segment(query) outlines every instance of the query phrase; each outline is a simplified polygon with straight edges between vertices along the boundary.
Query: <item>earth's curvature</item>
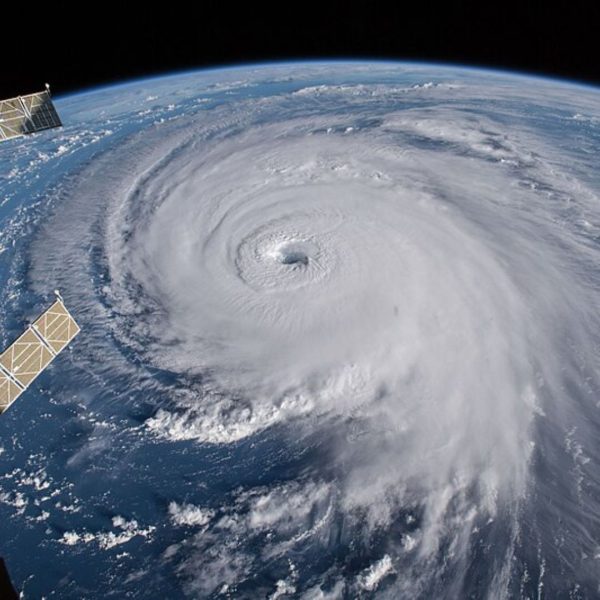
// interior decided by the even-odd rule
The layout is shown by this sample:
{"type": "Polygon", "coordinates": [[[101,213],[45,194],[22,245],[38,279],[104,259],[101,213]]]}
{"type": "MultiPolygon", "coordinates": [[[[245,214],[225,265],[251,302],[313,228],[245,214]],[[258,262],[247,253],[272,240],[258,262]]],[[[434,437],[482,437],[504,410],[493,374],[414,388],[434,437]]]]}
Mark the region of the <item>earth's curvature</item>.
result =
{"type": "Polygon", "coordinates": [[[0,144],[0,343],[7,346],[59,290],[83,329],[73,344],[0,419],[0,551],[25,598],[597,598],[600,592],[600,93],[594,89],[555,81],[459,68],[389,63],[298,63],[181,74],[56,99],[65,128],[0,144]]]}

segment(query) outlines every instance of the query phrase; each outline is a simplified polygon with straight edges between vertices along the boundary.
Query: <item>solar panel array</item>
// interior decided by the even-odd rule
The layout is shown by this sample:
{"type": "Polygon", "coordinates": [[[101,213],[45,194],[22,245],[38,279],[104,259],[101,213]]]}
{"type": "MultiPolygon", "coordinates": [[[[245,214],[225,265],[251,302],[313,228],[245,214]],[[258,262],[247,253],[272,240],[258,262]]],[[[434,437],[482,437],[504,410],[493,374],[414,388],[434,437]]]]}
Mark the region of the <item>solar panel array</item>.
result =
{"type": "Polygon", "coordinates": [[[0,101],[0,141],[9,139],[47,129],[61,126],[62,124],[50,96],[48,90],[41,92],[0,101]]]}
{"type": "Polygon", "coordinates": [[[27,388],[34,380],[71,341],[79,333],[80,329],[60,298],[45,312],[12,344],[0,355],[0,414],[6,410],[27,388]]]}

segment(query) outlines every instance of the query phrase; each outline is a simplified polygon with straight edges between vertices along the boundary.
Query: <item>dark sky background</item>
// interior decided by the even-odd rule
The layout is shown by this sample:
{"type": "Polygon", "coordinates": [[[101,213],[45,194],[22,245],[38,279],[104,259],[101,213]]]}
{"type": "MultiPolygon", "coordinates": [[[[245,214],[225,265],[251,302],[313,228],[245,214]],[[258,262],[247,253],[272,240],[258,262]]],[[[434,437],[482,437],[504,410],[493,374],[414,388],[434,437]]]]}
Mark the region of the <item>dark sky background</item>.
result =
{"type": "Polygon", "coordinates": [[[13,1],[2,15],[15,26],[4,31],[0,47],[12,49],[3,58],[0,98],[40,89],[47,80],[57,95],[99,85],[178,70],[242,63],[305,58],[387,58],[470,64],[530,72],[600,84],[600,3],[590,0],[585,3],[524,0],[518,5],[494,0],[433,2],[425,0],[413,2],[396,1],[393,7],[384,7],[384,2],[321,2],[321,6],[280,2],[266,7],[247,2],[243,8],[232,2],[203,1],[192,4],[167,0],[160,8],[151,6],[150,0],[134,10],[132,4],[82,3],[76,9],[58,1],[28,15],[26,5],[13,1]]]}

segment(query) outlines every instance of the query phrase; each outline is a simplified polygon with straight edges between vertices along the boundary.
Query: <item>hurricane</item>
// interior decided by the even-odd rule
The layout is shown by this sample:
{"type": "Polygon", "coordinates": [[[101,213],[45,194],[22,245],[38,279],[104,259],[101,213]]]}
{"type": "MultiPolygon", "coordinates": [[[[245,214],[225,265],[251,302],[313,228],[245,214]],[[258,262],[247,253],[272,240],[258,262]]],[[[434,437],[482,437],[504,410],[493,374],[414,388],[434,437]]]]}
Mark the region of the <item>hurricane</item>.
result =
{"type": "Polygon", "coordinates": [[[600,95],[596,89],[550,80],[461,68],[387,63],[301,63],[182,74],[57,99],[66,127],[37,141],[13,142],[0,148],[0,247],[3,343],[54,289],[59,289],[83,330],[70,351],[2,418],[0,504],[5,555],[24,556],[26,540],[40,545],[40,554],[28,564],[12,560],[26,597],[104,597],[108,590],[125,597],[256,598],[592,598],[600,594],[600,294],[600,95]]]}

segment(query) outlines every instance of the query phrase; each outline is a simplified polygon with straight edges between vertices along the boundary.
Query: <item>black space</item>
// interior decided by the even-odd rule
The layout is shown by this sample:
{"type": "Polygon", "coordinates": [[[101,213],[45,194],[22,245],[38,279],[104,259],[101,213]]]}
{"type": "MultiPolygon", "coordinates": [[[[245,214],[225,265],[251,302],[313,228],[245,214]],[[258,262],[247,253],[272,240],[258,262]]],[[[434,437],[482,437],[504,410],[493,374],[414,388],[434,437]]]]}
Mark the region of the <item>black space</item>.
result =
{"type": "Polygon", "coordinates": [[[76,8],[59,3],[36,9],[29,16],[25,4],[12,4],[14,16],[3,11],[6,21],[14,24],[0,39],[5,55],[0,86],[0,98],[40,89],[47,80],[57,95],[92,86],[179,70],[241,63],[310,58],[363,58],[404,59],[477,65],[542,74],[600,84],[600,3],[555,3],[524,0],[517,6],[490,0],[471,2],[452,0],[444,2],[395,2],[392,8],[382,2],[326,3],[315,5],[279,3],[266,6],[209,1],[195,3],[167,2],[160,7],[149,5],[79,3],[76,8]],[[44,18],[33,18],[37,10],[44,18]]]}

